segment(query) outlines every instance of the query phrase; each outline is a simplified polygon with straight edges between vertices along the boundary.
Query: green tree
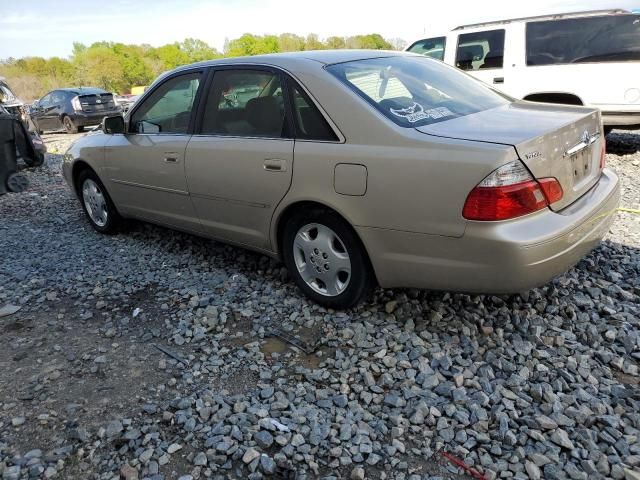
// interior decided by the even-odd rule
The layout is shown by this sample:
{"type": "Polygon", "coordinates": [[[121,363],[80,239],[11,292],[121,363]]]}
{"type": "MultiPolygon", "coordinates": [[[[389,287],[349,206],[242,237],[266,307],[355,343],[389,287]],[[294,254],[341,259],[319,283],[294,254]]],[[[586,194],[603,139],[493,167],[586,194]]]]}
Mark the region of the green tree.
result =
{"type": "Polygon", "coordinates": [[[181,49],[178,43],[174,43],[172,44],[168,44],[155,49],[154,54],[161,62],[165,70],[170,70],[182,65],[190,63],[189,55],[181,49]]]}
{"type": "Polygon", "coordinates": [[[282,33],[278,38],[279,47],[279,51],[284,52],[300,51],[305,50],[305,41],[304,37],[300,36],[290,33],[282,33]]]}
{"type": "MultiPolygon", "coordinates": [[[[147,85],[161,73],[182,65],[219,57],[223,55],[200,39],[188,38],[183,41],[156,47],[147,44],[135,45],[102,41],[87,45],[74,41],[70,59],[55,57],[48,59],[38,57],[12,58],[0,61],[0,75],[7,77],[18,95],[25,100],[34,99],[55,88],[74,86],[95,86],[122,93],[130,91],[131,86],[147,85]]],[[[225,41],[224,54],[228,56],[240,56],[292,51],[347,48],[398,49],[403,48],[404,40],[394,38],[391,43],[378,34],[359,35],[346,38],[335,36],[323,40],[313,33],[304,37],[291,33],[259,36],[247,33],[238,38],[225,41]]]]}
{"type": "Polygon", "coordinates": [[[102,44],[94,44],[79,54],[74,56],[74,63],[76,67],[76,79],[79,85],[100,87],[110,91],[124,91],[127,87],[124,71],[118,56],[109,46],[102,44]]]}
{"type": "Polygon", "coordinates": [[[278,39],[275,35],[257,36],[246,33],[237,39],[229,41],[225,51],[225,56],[232,57],[263,54],[272,53],[276,53],[280,51],[278,39]]]}
{"type": "Polygon", "coordinates": [[[366,35],[358,35],[347,38],[346,43],[346,48],[365,49],[393,49],[393,46],[388,42],[379,34],[370,34],[366,35]]]}
{"type": "Polygon", "coordinates": [[[211,47],[205,42],[201,40],[192,38],[186,38],[180,45],[180,49],[186,53],[190,59],[191,62],[198,62],[218,58],[223,55],[215,49],[211,47]]]}
{"type": "Polygon", "coordinates": [[[325,43],[328,49],[342,49],[346,48],[346,45],[345,38],[336,36],[332,36],[327,39],[325,43]]]}
{"type": "Polygon", "coordinates": [[[318,35],[314,34],[310,34],[306,37],[305,46],[305,50],[321,50],[326,48],[325,44],[320,41],[318,35]]]}

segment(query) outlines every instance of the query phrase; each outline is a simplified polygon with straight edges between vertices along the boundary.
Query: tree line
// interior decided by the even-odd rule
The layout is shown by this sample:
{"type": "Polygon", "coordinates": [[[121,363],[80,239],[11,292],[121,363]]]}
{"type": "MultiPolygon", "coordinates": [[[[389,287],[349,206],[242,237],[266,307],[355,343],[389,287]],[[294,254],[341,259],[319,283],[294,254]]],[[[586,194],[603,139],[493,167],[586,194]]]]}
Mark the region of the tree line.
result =
{"type": "Polygon", "coordinates": [[[9,84],[18,96],[26,100],[32,100],[40,97],[52,89],[73,86],[93,86],[119,93],[128,93],[133,86],[148,85],[161,73],[181,65],[217,58],[294,51],[326,49],[360,48],[373,49],[402,49],[406,43],[399,39],[388,41],[378,34],[359,35],[347,37],[332,36],[323,40],[313,33],[305,37],[289,33],[259,36],[246,33],[238,38],[226,42],[222,53],[201,40],[191,38],[158,47],[110,42],[97,42],[88,46],[81,43],[74,43],[70,58],[51,57],[47,59],[40,57],[11,58],[0,61],[0,76],[7,77],[9,84]]]}

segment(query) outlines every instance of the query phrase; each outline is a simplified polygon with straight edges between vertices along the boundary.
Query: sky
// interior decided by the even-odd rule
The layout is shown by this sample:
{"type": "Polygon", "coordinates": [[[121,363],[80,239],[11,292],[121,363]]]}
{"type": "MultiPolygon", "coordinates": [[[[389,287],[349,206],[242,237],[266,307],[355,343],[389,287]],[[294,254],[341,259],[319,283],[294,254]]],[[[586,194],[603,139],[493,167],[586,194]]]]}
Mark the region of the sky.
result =
{"type": "Polygon", "coordinates": [[[441,34],[461,24],[551,13],[614,8],[640,8],[640,0],[535,0],[531,1],[505,0],[316,0],[312,2],[302,0],[87,0],[0,0],[0,58],[31,56],[70,56],[73,42],[88,44],[98,41],[109,41],[138,44],[145,43],[157,46],[191,37],[203,40],[219,50],[223,48],[225,40],[236,38],[244,33],[263,34],[293,33],[305,36],[311,32],[321,37],[379,33],[389,39],[400,38],[410,42],[422,37],[441,34]]]}

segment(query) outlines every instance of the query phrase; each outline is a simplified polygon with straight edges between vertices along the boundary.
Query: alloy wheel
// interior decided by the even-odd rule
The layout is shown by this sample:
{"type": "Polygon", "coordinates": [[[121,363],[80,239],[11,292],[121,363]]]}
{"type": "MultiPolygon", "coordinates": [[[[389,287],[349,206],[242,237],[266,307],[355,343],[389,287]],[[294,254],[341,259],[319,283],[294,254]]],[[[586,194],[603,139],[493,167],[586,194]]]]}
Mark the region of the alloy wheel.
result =
{"type": "Polygon", "coordinates": [[[296,267],[302,279],[313,291],[324,296],[333,297],[341,294],[348,286],[351,279],[351,261],[343,240],[330,228],[321,224],[311,223],[299,228],[293,243],[293,256],[296,267]]]}
{"type": "Polygon", "coordinates": [[[91,179],[86,179],[82,187],[82,194],[84,205],[89,217],[97,226],[102,227],[106,225],[108,220],[107,203],[103,193],[99,185],[91,179]]]}

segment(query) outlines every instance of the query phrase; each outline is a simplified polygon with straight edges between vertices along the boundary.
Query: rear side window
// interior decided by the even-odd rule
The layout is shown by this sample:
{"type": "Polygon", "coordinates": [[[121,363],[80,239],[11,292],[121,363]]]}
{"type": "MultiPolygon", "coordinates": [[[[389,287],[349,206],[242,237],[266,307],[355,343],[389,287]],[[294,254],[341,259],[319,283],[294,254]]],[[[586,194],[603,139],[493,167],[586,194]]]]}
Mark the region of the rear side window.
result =
{"type": "MultiPolygon", "coordinates": [[[[445,121],[464,116],[506,104],[509,100],[497,93],[481,82],[443,63],[426,57],[410,56],[395,56],[393,57],[369,59],[330,65],[326,69],[338,78],[395,123],[403,127],[416,127],[445,121]]],[[[366,118],[358,120],[366,123],[366,118]]]]}
{"type": "Polygon", "coordinates": [[[215,73],[207,99],[202,125],[201,134],[209,134],[237,136],[278,138],[286,135],[285,109],[280,75],[268,71],[235,69],[233,70],[221,70],[215,73]]]}
{"type": "Polygon", "coordinates": [[[330,141],[338,141],[336,134],[327,122],[322,114],[303,90],[298,86],[290,82],[291,86],[290,92],[293,105],[292,109],[296,131],[296,138],[309,140],[330,141]]]}
{"type": "Polygon", "coordinates": [[[616,15],[614,16],[588,17],[538,22],[529,22],[526,27],[526,43],[527,65],[532,66],[575,63],[636,61],[640,60],[640,15],[616,15]]]}
{"type": "Polygon", "coordinates": [[[444,56],[446,41],[446,37],[443,36],[420,40],[411,45],[407,50],[411,52],[421,54],[439,60],[443,60],[444,56]]]}
{"type": "Polygon", "coordinates": [[[461,69],[466,71],[496,68],[502,68],[503,64],[505,33],[505,29],[487,31],[464,34],[460,34],[458,40],[458,45],[456,53],[456,66],[461,69]]]}

